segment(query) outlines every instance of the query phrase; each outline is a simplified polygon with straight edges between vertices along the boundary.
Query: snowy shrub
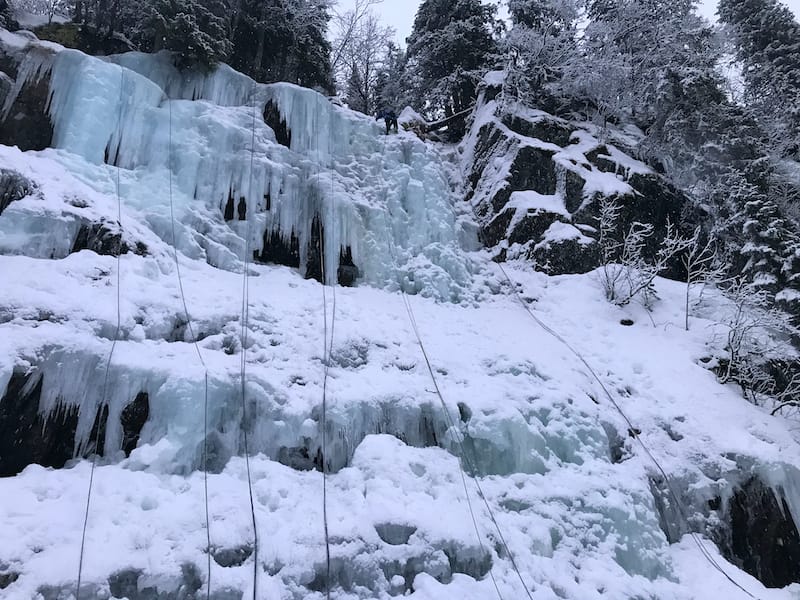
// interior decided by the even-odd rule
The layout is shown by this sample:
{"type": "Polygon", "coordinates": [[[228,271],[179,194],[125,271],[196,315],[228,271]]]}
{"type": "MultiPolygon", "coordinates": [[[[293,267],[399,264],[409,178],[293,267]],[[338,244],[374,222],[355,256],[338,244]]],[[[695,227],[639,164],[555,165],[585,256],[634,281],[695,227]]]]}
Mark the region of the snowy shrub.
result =
{"type": "Polygon", "coordinates": [[[769,396],[778,401],[791,403],[798,394],[797,376],[793,375],[787,385],[780,385],[776,378],[775,363],[793,357],[795,353],[790,347],[790,339],[798,333],[797,328],[792,325],[787,314],[776,308],[768,292],[741,278],[736,278],[724,292],[729,304],[727,310],[722,311],[720,323],[725,331],[725,354],[718,369],[718,378],[721,383],[738,383],[747,399],[756,404],[763,404],[769,396]]]}
{"type": "Polygon", "coordinates": [[[713,238],[709,239],[703,244],[701,238],[701,229],[698,225],[689,241],[689,245],[681,259],[681,263],[684,269],[686,276],[685,309],[685,330],[688,331],[690,326],[690,318],[693,309],[702,299],[704,289],[709,285],[721,285],[726,279],[727,266],[721,257],[717,249],[716,242],[713,238]]]}
{"type": "Polygon", "coordinates": [[[621,240],[616,237],[621,208],[617,200],[605,198],[601,201],[600,212],[600,252],[601,256],[600,281],[607,299],[618,306],[625,306],[638,297],[646,308],[650,309],[657,298],[654,286],[655,278],[666,269],[671,260],[690,246],[691,241],[682,236],[668,220],[664,237],[654,258],[650,259],[645,256],[645,248],[653,236],[655,228],[652,224],[634,221],[621,240]]]}

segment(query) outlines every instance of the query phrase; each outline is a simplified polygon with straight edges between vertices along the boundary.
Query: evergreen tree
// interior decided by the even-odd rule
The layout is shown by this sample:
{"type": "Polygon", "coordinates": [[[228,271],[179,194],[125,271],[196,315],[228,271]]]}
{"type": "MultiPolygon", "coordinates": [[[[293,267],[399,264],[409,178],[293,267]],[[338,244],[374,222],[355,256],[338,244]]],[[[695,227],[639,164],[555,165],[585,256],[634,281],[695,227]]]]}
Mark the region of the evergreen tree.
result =
{"type": "Polygon", "coordinates": [[[10,7],[7,0],[0,0],[0,27],[8,29],[12,29],[12,23],[13,21],[10,7]]]}
{"type": "Polygon", "coordinates": [[[800,158],[800,26],[789,9],[777,0],[720,0],[718,10],[720,20],[728,26],[738,60],[742,63],[746,90],[746,100],[762,112],[765,125],[782,143],[781,152],[800,158]]]}
{"type": "Polygon", "coordinates": [[[405,52],[390,41],[387,46],[384,61],[377,74],[375,88],[375,106],[379,108],[393,108],[398,112],[411,103],[407,87],[406,56],[405,52]]]}
{"type": "Polygon", "coordinates": [[[230,65],[262,82],[286,81],[309,87],[319,87],[327,91],[333,88],[330,64],[330,44],[326,38],[330,4],[329,0],[241,0],[230,35],[233,43],[230,65]]]}
{"type": "Polygon", "coordinates": [[[229,41],[226,36],[227,24],[223,3],[219,0],[152,0],[144,4],[143,19],[135,37],[141,41],[142,50],[155,52],[164,49],[172,51],[179,67],[198,65],[203,68],[208,68],[217,62],[226,60],[231,49],[229,41]]]}
{"type": "Polygon", "coordinates": [[[368,114],[368,98],[365,92],[364,83],[357,65],[353,64],[350,70],[350,77],[348,81],[345,100],[351,109],[368,114]]]}
{"type": "Polygon", "coordinates": [[[513,26],[501,45],[506,61],[506,79],[504,83],[504,96],[506,100],[521,101],[525,104],[553,111],[557,108],[551,100],[559,91],[554,89],[561,79],[564,67],[577,51],[576,23],[579,13],[577,4],[572,0],[509,0],[508,6],[513,26]]]}
{"type": "Polygon", "coordinates": [[[477,83],[487,67],[491,56],[497,51],[492,29],[496,6],[482,4],[481,0],[425,0],[418,9],[412,33],[408,39],[408,69],[416,71],[416,77],[410,82],[414,87],[412,91],[416,106],[430,117],[451,116],[469,107],[475,100],[477,83]]]}
{"type": "Polygon", "coordinates": [[[115,33],[123,33],[127,34],[137,29],[142,22],[142,12],[135,0],[74,0],[73,21],[80,24],[98,38],[109,38],[115,33]]]}
{"type": "Polygon", "coordinates": [[[293,30],[293,42],[288,80],[305,87],[315,88],[326,93],[333,93],[335,89],[330,61],[331,45],[327,37],[328,26],[330,19],[330,0],[293,0],[289,5],[290,17],[289,22],[293,30]]]}
{"type": "Polygon", "coordinates": [[[746,261],[743,272],[756,286],[773,294],[786,286],[784,264],[790,259],[797,241],[774,203],[768,196],[750,188],[747,201],[744,203],[745,219],[742,232],[745,241],[741,252],[746,261]]]}

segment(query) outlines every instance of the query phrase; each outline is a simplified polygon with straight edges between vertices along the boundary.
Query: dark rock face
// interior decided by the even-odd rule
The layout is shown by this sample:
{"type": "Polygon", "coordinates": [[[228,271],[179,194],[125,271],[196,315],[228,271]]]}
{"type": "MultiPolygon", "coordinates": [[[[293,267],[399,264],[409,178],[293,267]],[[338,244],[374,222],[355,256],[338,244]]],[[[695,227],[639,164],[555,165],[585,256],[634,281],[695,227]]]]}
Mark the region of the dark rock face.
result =
{"type": "Polygon", "coordinates": [[[555,194],[557,185],[555,168],[555,164],[552,159],[555,152],[531,147],[522,147],[517,155],[512,165],[508,181],[512,190],[533,190],[543,195],[550,195],[555,194]]]}
{"type": "Polygon", "coordinates": [[[727,506],[728,534],[721,545],[724,557],[761,581],[766,587],[781,588],[800,581],[800,536],[797,525],[793,519],[782,490],[773,491],[758,478],[754,477],[737,489],[727,506]]]}
{"type": "MultiPolygon", "coordinates": [[[[521,256],[531,261],[536,269],[552,274],[583,273],[599,266],[600,254],[596,244],[600,205],[605,196],[621,205],[618,237],[622,238],[634,221],[653,224],[656,230],[645,249],[645,257],[654,255],[664,235],[667,221],[678,226],[684,214],[687,199],[660,175],[631,158],[616,158],[628,150],[625,146],[597,140],[579,126],[541,112],[531,116],[499,114],[493,121],[484,121],[471,138],[473,159],[469,169],[467,197],[476,208],[484,244],[495,249],[495,260],[506,260],[512,247],[516,257],[521,256]],[[577,227],[580,233],[568,239],[546,235],[551,226],[558,222],[577,227]],[[516,200],[514,192],[536,192],[516,200]],[[618,190],[601,193],[601,189],[618,190]]],[[[675,277],[679,273],[664,273],[675,277]]]]}
{"type": "Polygon", "coordinates": [[[259,262],[269,264],[277,264],[295,268],[300,268],[300,252],[299,241],[294,231],[292,231],[286,240],[279,230],[265,231],[264,238],[263,251],[254,253],[254,259],[259,262]]]}
{"type": "MultiPolygon", "coordinates": [[[[29,373],[14,373],[0,402],[0,477],[16,475],[30,464],[38,464],[45,467],[61,468],[76,455],[75,442],[79,416],[77,405],[60,404],[51,414],[41,414],[39,410],[43,383],[43,374],[34,370],[29,373]]],[[[121,418],[123,433],[123,450],[128,454],[137,444],[141,430],[149,415],[147,394],[141,393],[123,411],[121,418]]],[[[94,454],[104,455],[109,407],[105,406],[96,413],[88,444],[78,452],[83,458],[94,454]]]]}
{"type": "Polygon", "coordinates": [[[572,214],[579,210],[583,203],[583,193],[585,185],[585,181],[576,172],[567,170],[565,176],[565,192],[564,190],[566,210],[572,214]]]}
{"type": "Polygon", "coordinates": [[[551,275],[558,275],[574,273],[585,273],[590,271],[599,264],[599,248],[597,244],[585,244],[576,239],[567,239],[543,245],[535,246],[532,253],[529,257],[533,259],[538,269],[542,270],[551,275]]]}
{"type": "Polygon", "coordinates": [[[8,96],[12,91],[14,84],[14,82],[8,74],[2,71],[2,66],[0,66],[0,108],[4,105],[8,96]]]}
{"type": "Polygon", "coordinates": [[[229,194],[224,212],[224,219],[227,223],[234,220],[234,209],[235,203],[232,191],[229,194]]]}
{"type": "Polygon", "coordinates": [[[5,589],[15,582],[19,577],[19,573],[14,571],[10,571],[8,572],[0,573],[0,590],[5,589]]]}
{"type": "Polygon", "coordinates": [[[502,119],[503,124],[513,131],[526,137],[544,140],[562,147],[569,144],[574,128],[564,121],[556,118],[551,118],[546,116],[533,120],[527,120],[515,115],[504,115],[502,119]]]}
{"type": "Polygon", "coordinates": [[[180,579],[176,582],[176,590],[163,590],[154,582],[141,581],[144,572],[139,569],[127,569],[111,574],[108,579],[109,591],[114,598],[126,598],[130,600],[188,600],[197,597],[197,592],[202,588],[202,579],[199,569],[193,563],[184,563],[181,567],[180,579]]]}
{"type": "Polygon", "coordinates": [[[149,395],[144,392],[140,392],[136,397],[133,402],[124,408],[121,415],[121,420],[123,435],[122,449],[127,457],[131,455],[130,454],[137,446],[142,429],[147,421],[149,416],[149,395]]]}
{"type": "Polygon", "coordinates": [[[408,543],[411,536],[417,531],[417,527],[403,524],[384,523],[375,526],[377,532],[382,541],[390,545],[403,545],[408,543]]]}
{"type": "Polygon", "coordinates": [[[241,566],[253,553],[252,546],[246,545],[233,548],[212,548],[212,556],[215,562],[222,567],[226,568],[237,567],[241,566]]]}
{"type": "Polygon", "coordinates": [[[41,373],[34,371],[28,374],[14,373],[0,402],[0,476],[12,476],[17,474],[30,464],[37,464],[47,467],[60,468],[73,457],[76,427],[78,423],[78,408],[61,406],[46,420],[39,412],[39,407],[43,383],[41,373]]]}
{"type": "MultiPolygon", "coordinates": [[[[300,242],[293,230],[288,239],[277,230],[267,230],[264,235],[263,251],[254,253],[254,260],[268,264],[278,264],[298,269],[302,267],[301,263],[300,242]]],[[[323,263],[321,253],[324,246],[324,229],[318,216],[315,216],[312,222],[311,235],[306,251],[305,279],[313,279],[322,282],[323,263]]],[[[339,285],[346,287],[353,287],[360,275],[360,271],[353,261],[351,248],[347,247],[340,250],[339,263],[337,278],[339,285]]]]}
{"type": "Polygon", "coordinates": [[[352,251],[350,247],[340,250],[339,265],[337,279],[340,286],[347,287],[354,287],[359,276],[360,275],[358,267],[353,263],[352,251]]]}
{"type": "Polygon", "coordinates": [[[36,187],[33,183],[15,171],[7,169],[0,168],[0,215],[12,202],[20,200],[35,191],[36,187]]]}
{"type": "MultiPolygon", "coordinates": [[[[53,127],[47,111],[47,107],[49,96],[50,79],[49,74],[42,77],[37,81],[28,82],[22,89],[4,119],[0,113],[0,144],[19,147],[22,151],[35,150],[42,150],[52,145],[53,127]]],[[[7,76],[12,77],[11,71],[17,69],[14,59],[7,56],[1,56],[0,64],[7,76]]],[[[39,53],[47,50],[37,49],[39,53]]],[[[0,55],[4,52],[0,49],[0,55]]]]}
{"type": "MultiPolygon", "coordinates": [[[[667,223],[677,226],[682,222],[686,199],[680,192],[659,176],[654,174],[650,175],[632,174],[628,181],[635,191],[635,195],[615,196],[620,208],[620,215],[616,235],[618,239],[622,238],[633,222],[654,224],[654,235],[647,241],[645,254],[653,255],[657,252],[660,241],[665,236],[667,223]]],[[[593,202],[587,203],[579,210],[573,213],[573,219],[577,222],[589,224],[596,227],[599,225],[600,198],[596,198],[593,202]]]]}
{"type": "Polygon", "coordinates": [[[120,598],[131,598],[138,593],[138,578],[142,575],[142,571],[138,569],[128,569],[111,574],[108,579],[110,593],[115,597],[120,598]]]}
{"type": "Polygon", "coordinates": [[[291,133],[284,118],[281,114],[276,103],[271,100],[266,103],[263,116],[264,121],[274,132],[278,143],[288,148],[291,146],[291,133]]]}
{"type": "Polygon", "coordinates": [[[123,240],[121,231],[112,231],[104,221],[98,223],[88,223],[81,225],[73,245],[71,252],[75,253],[84,250],[90,250],[100,255],[115,256],[127,254],[132,250],[136,255],[147,256],[147,246],[140,241],[132,248],[123,240]]]}
{"type": "Polygon", "coordinates": [[[325,232],[321,220],[318,215],[315,215],[312,222],[310,239],[309,241],[304,275],[306,279],[313,279],[320,282],[324,281],[323,275],[324,265],[323,250],[325,246],[325,232]]]}
{"type": "Polygon", "coordinates": [[[0,0],[0,27],[11,29],[13,21],[11,15],[11,11],[7,0],[0,0]]]}

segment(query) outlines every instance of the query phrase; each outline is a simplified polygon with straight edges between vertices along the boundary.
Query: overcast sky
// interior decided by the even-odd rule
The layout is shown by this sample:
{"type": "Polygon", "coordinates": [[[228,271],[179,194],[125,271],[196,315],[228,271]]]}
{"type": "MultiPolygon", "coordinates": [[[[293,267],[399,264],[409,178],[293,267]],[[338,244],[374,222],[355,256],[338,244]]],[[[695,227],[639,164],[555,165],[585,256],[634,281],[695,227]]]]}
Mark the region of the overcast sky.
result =
{"type": "MultiPolygon", "coordinates": [[[[384,0],[374,8],[385,23],[395,28],[397,32],[397,40],[405,46],[405,38],[410,34],[416,12],[422,0],[384,0]]],[[[716,10],[716,0],[701,0],[700,12],[709,19],[715,19],[714,14],[716,10]]],[[[800,0],[782,0],[797,15],[800,19],[800,0]]],[[[352,7],[354,0],[339,0],[338,10],[342,11],[352,7]]]]}

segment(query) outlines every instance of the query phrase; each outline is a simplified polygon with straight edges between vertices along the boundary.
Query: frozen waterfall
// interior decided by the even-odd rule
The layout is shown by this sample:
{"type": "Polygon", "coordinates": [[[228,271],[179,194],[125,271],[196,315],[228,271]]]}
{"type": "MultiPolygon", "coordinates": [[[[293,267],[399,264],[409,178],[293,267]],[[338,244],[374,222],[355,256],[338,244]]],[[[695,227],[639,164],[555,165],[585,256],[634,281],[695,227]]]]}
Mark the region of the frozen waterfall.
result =
{"type": "MultiPolygon", "coordinates": [[[[172,240],[160,216],[171,198],[179,220],[207,233],[204,240],[186,230],[179,237],[180,250],[192,257],[204,256],[212,265],[238,270],[246,246],[266,261],[287,251],[297,255],[297,265],[307,274],[318,244],[323,243],[327,283],[336,283],[342,260],[354,269],[350,278],[372,286],[396,288],[445,300],[463,300],[471,275],[471,263],[461,250],[459,240],[472,234],[461,230],[452,210],[452,192],[437,152],[413,136],[388,139],[381,135],[381,127],[370,119],[333,104],[318,93],[288,84],[260,85],[223,65],[207,75],[178,73],[167,55],[128,54],[101,60],[76,51],[40,48],[27,54],[14,90],[5,103],[7,112],[25,83],[49,76],[49,111],[54,125],[53,147],[97,165],[108,164],[125,169],[124,205],[147,215],[155,231],[166,241],[172,240]],[[264,118],[283,130],[281,141],[264,118]],[[224,218],[231,227],[219,227],[224,218]]],[[[83,179],[93,181],[97,173],[83,172],[83,179]]]]}

